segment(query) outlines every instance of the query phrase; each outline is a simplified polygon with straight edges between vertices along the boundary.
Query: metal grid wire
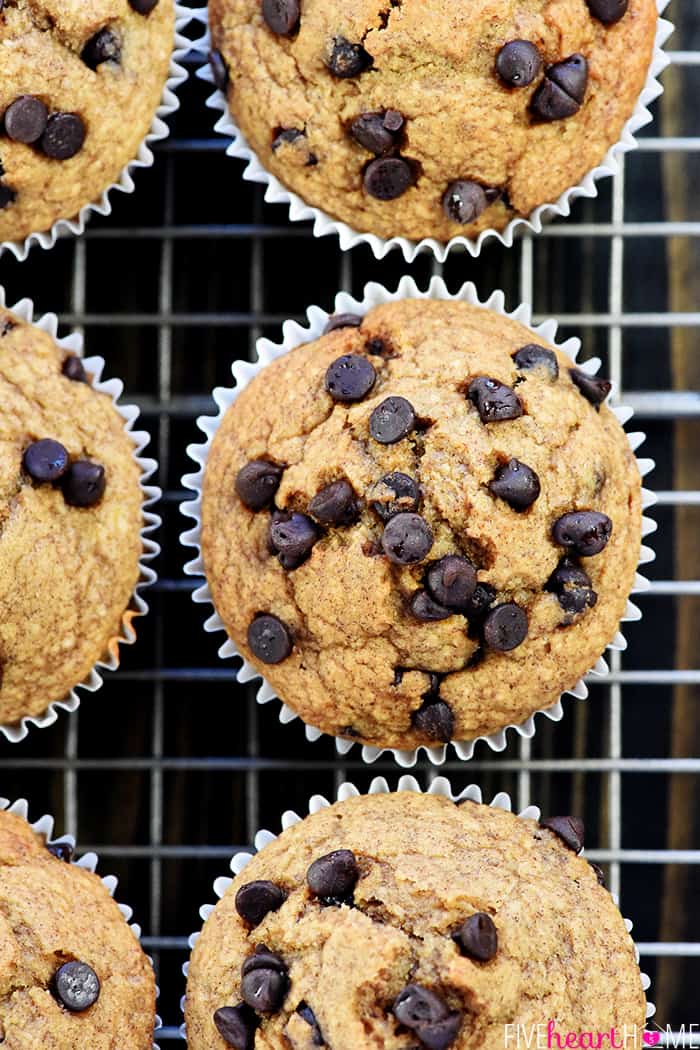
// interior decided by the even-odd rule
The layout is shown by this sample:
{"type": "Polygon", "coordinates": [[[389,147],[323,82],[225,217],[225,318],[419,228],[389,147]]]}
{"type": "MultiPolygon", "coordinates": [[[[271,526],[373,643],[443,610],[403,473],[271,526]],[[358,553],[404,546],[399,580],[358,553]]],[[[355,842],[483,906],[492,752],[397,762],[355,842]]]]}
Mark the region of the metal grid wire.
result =
{"type": "MultiPolygon", "coordinates": [[[[613,656],[610,678],[592,682],[588,703],[567,702],[564,723],[540,723],[533,741],[512,739],[501,756],[480,745],[471,764],[450,760],[443,769],[458,788],[476,780],[487,794],[509,790],[520,808],[533,801],[546,810],[581,812],[586,818],[591,857],[604,865],[625,914],[634,917],[645,969],[665,981],[660,1025],[698,1022],[700,848],[673,838],[669,816],[678,786],[697,796],[700,757],[672,757],[673,702],[682,688],[699,700],[700,667],[686,664],[682,624],[697,611],[700,581],[675,572],[679,513],[698,515],[700,470],[690,487],[678,488],[678,445],[700,437],[700,394],[675,383],[671,367],[674,332],[698,328],[700,315],[673,291],[688,284],[677,272],[700,238],[700,114],[690,106],[664,109],[615,179],[601,185],[597,200],[577,203],[571,220],[550,225],[539,238],[524,237],[510,250],[490,244],[479,260],[454,254],[442,268],[426,256],[409,268],[397,254],[378,264],[364,248],[342,255],[334,239],[314,240],[307,224],[289,224],[284,209],[263,204],[261,189],[242,182],[238,164],[224,156],[224,142],[212,136],[204,86],[193,80],[181,92],[183,107],[152,171],[138,174],[136,194],[116,200],[112,219],[93,222],[83,239],[62,241],[51,254],[35,250],[24,265],[3,257],[0,272],[10,301],[30,295],[40,311],[57,310],[64,325],[84,330],[88,350],[106,356],[108,374],[123,377],[128,394],[141,405],[165,492],[158,585],[151,594],[152,610],[117,674],[73,716],[15,746],[0,744],[1,794],[29,797],[32,813],[55,812],[59,831],[75,833],[82,849],[98,850],[102,869],[120,875],[120,898],[132,904],[158,968],[164,1024],[159,1041],[176,1040],[186,939],[234,849],[245,848],[261,825],[277,829],[283,808],[303,809],[312,792],[331,794],[348,777],[364,789],[378,773],[396,783],[397,769],[386,758],[367,769],[353,753],[340,760],[329,742],[306,743],[300,723],[280,727],[272,707],[257,709],[253,688],[236,685],[234,668],[216,659],[217,641],[202,633],[202,610],[191,604],[192,581],[183,579],[179,508],[187,442],[199,439],[194,417],[213,410],[209,390],[229,379],[232,360],[252,355],[256,339],[316,301],[329,309],[339,287],[357,293],[370,278],[393,287],[407,270],[423,285],[434,272],[442,273],[452,289],[471,278],[482,295],[502,286],[509,305],[531,300],[538,318],[557,315],[566,334],[581,334],[587,353],[598,355],[649,435],[643,451],[659,464],[650,481],[659,495],[651,591],[639,599],[645,619],[626,628],[629,650],[613,656]],[[679,884],[687,895],[678,904],[690,916],[679,939],[667,935],[668,918],[679,884]],[[669,162],[687,190],[678,196],[669,162]],[[681,968],[661,972],[677,958],[681,968]]],[[[684,97],[697,98],[700,26],[691,11],[676,37],[669,79],[684,97]]],[[[424,786],[437,770],[422,762],[417,773],[424,786]]]]}

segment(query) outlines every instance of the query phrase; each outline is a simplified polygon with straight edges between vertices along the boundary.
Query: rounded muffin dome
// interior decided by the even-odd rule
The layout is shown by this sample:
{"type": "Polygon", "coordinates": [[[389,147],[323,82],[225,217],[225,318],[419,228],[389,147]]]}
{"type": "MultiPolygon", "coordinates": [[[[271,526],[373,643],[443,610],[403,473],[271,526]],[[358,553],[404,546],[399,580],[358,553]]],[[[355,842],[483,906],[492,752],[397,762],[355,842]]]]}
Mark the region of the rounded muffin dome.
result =
{"type": "Polygon", "coordinates": [[[52,702],[67,698],[121,634],[122,621],[140,574],[143,493],[140,484],[140,469],[123,419],[108,395],[94,390],[79,358],[64,351],[47,333],[0,308],[0,606],[0,723],[9,724],[44,712],[52,702]]]}
{"type": "Polygon", "coordinates": [[[217,611],[240,651],[299,716],[325,732],[382,747],[407,748],[486,735],[551,705],[586,672],[614,636],[635,576],[641,539],[640,474],[625,434],[604,400],[610,384],[576,369],[566,355],[541,343],[530,329],[488,310],[458,302],[405,300],[374,308],[363,318],[331,318],[328,334],[277,359],[258,373],[225,414],[211,445],[203,483],[202,548],[205,571],[217,611]]]}
{"type": "Polygon", "coordinates": [[[337,1050],[437,1050],[503,1050],[507,1024],[544,1025],[555,1019],[559,1033],[644,1029],[645,1000],[632,940],[608,891],[599,882],[600,873],[579,856],[584,828],[578,819],[558,817],[538,822],[469,801],[457,806],[448,798],[402,792],[359,797],[335,804],[290,827],[249,861],[208,917],[191,953],[185,1009],[188,1045],[194,1050],[307,1050],[323,1046],[337,1050]]]}
{"type": "Polygon", "coordinates": [[[407,0],[377,3],[328,0],[211,0],[212,67],[216,83],[226,94],[230,112],[265,169],[312,206],[360,231],[388,237],[449,239],[459,235],[474,238],[485,229],[503,229],[514,217],[528,217],[538,205],[554,202],[600,163],[633,113],[650,65],[657,20],[655,0],[511,0],[473,0],[407,0]]]}
{"type": "Polygon", "coordinates": [[[0,112],[5,116],[0,131],[0,241],[16,241],[49,229],[58,219],[74,219],[82,207],[100,198],[138,152],[139,145],[148,132],[166,82],[174,40],[174,0],[90,0],[68,3],[51,0],[17,0],[4,4],[0,18],[0,48],[3,55],[0,76],[0,112]]]}

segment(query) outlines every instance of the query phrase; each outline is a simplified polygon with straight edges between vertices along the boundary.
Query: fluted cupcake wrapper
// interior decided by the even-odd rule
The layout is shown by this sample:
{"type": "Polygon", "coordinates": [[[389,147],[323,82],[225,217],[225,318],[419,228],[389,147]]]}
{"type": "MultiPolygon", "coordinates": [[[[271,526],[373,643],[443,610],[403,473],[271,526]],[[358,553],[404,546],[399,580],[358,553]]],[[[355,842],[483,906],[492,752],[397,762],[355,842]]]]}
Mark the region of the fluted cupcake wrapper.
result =
{"type": "MultiPolygon", "coordinates": [[[[32,823],[29,819],[29,803],[24,799],[19,799],[13,802],[0,796],[0,812],[6,811],[15,815],[28,822],[33,831],[37,834],[43,836],[48,845],[67,844],[73,852],[76,847],[76,841],[72,835],[64,835],[54,838],[55,818],[51,815],[45,814],[32,823]]],[[[141,928],[139,924],[131,922],[133,911],[130,907],[117,901],[115,896],[119,880],[113,875],[100,876],[100,880],[116,903],[124,919],[138,940],[141,941],[141,928]]],[[[88,852],[76,859],[72,859],[70,863],[96,874],[99,861],[98,853],[88,852]]],[[[161,1027],[161,1019],[157,1014],[154,1019],[154,1031],[161,1027]]],[[[159,1050],[158,1045],[154,1040],[152,1050],[159,1050]]],[[[159,994],[159,990],[156,986],[156,998],[159,994]]],[[[147,957],[152,964],[151,957],[147,957]]]]}
{"type": "MultiPolygon", "coordinates": [[[[184,566],[187,575],[201,577],[205,575],[201,546],[201,491],[211,442],[226,413],[241,391],[267,364],[298,346],[321,337],[330,314],[316,305],[307,309],[307,326],[291,321],[284,322],[282,343],[263,338],[257,342],[257,362],[237,361],[232,365],[233,387],[217,387],[212,393],[219,411],[216,416],[201,416],[197,421],[206,438],[205,444],[191,444],[187,452],[197,466],[196,472],[183,475],[183,485],[194,493],[194,498],[181,504],[181,512],[196,522],[180,536],[184,546],[196,548],[196,556],[184,566]]],[[[441,278],[433,277],[426,291],[420,291],[412,277],[403,277],[394,293],[375,283],[368,284],[361,299],[356,299],[343,291],[336,296],[334,313],[352,313],[364,315],[375,306],[408,298],[460,301],[483,307],[519,322],[575,360],[581,348],[580,339],[557,340],[557,322],[550,319],[536,325],[531,323],[532,308],[524,303],[511,312],[506,309],[504,292],[498,290],[482,303],[473,284],[466,284],[452,295],[441,278]]],[[[550,707],[537,711],[519,725],[511,724],[492,734],[475,739],[450,742],[460,759],[471,759],[477,740],[483,740],[496,752],[506,747],[509,729],[528,739],[534,736],[536,715],[542,715],[552,721],[560,721],[564,714],[562,700],[568,693],[580,700],[588,697],[588,688],[581,678],[550,707]]],[[[448,745],[422,746],[413,750],[388,749],[358,744],[343,738],[335,738],[337,752],[343,756],[355,746],[361,747],[362,759],[369,764],[389,750],[401,767],[414,766],[422,750],[434,764],[442,764],[446,758],[448,745]]],[[[237,673],[238,681],[245,683],[262,676],[242,656],[229,638],[219,649],[220,658],[240,657],[244,662],[237,673]]],[[[257,703],[265,704],[277,698],[275,691],[263,678],[257,693],[257,703]]],[[[192,593],[195,603],[214,604],[209,585],[205,582],[192,593]]],[[[227,630],[215,609],[203,625],[207,633],[227,630]]],[[[611,409],[623,427],[633,416],[632,408],[611,403],[611,409]]],[[[622,622],[641,620],[641,610],[629,600],[622,622]]],[[[622,652],[628,644],[619,630],[606,648],[622,652]]],[[[630,446],[635,453],[645,439],[644,432],[626,433],[630,446]]],[[[610,670],[602,655],[590,672],[604,679],[610,670]]],[[[578,366],[591,376],[599,371],[601,361],[594,358],[578,366]]],[[[283,702],[278,718],[285,724],[299,716],[283,702]]],[[[654,468],[654,460],[636,457],[643,478],[654,468]]],[[[637,572],[632,594],[649,589],[649,581],[637,572]]],[[[654,560],[654,551],[643,545],[640,551],[639,567],[654,560]]],[[[642,488],[642,505],[645,510],[656,502],[655,494],[642,488]]],[[[642,517],[643,538],[656,530],[656,522],[646,517],[642,517]]],[[[306,724],[306,738],[315,742],[324,735],[315,727],[306,724]]]]}
{"type": "MultiPolygon", "coordinates": [[[[650,67],[645,84],[631,116],[625,124],[620,139],[608,151],[602,162],[587,173],[580,183],[568,189],[555,201],[540,205],[526,218],[515,218],[502,230],[488,229],[481,232],[476,239],[458,236],[444,243],[430,237],[417,241],[401,237],[385,239],[368,232],[362,233],[308,204],[265,169],[231,116],[224,93],[216,88],[205,104],[220,115],[214,126],[215,131],[231,140],[226,154],[245,162],[244,180],[265,184],[265,200],[270,203],[288,204],[290,221],[313,220],[313,236],[338,235],[341,250],[348,250],[360,244],[368,244],[376,259],[381,259],[398,247],[407,262],[412,262],[421,252],[430,252],[442,263],[453,249],[466,250],[473,258],[479,255],[484,244],[493,239],[508,247],[512,246],[515,237],[526,231],[537,233],[552,219],[570,214],[572,205],[578,198],[595,198],[598,194],[597,183],[603,178],[617,174],[620,169],[620,157],[637,148],[635,133],[654,119],[647,107],[664,92],[658,77],[670,61],[662,49],[674,29],[672,23],[659,17],[650,67]]],[[[196,76],[215,87],[208,61],[210,36],[209,31],[195,44],[203,63],[196,76]]],[[[656,0],[659,16],[664,12],[670,0],[656,0]]]]}
{"type": "Polygon", "coordinates": [[[130,194],[136,189],[132,173],[139,169],[151,167],[154,163],[153,144],[169,137],[171,131],[165,120],[179,109],[180,102],[175,93],[188,77],[188,72],[181,62],[194,45],[182,33],[193,17],[193,10],[176,2],[174,6],[175,12],[175,28],[173,46],[168,75],[163,90],[160,103],[153,116],[149,130],[139,146],[136,156],[123,168],[117,181],[107,186],[98,198],[84,205],[75,217],[58,219],[48,230],[33,232],[23,240],[0,242],[0,256],[9,251],[18,261],[24,261],[35,244],[44,249],[52,249],[58,240],[67,235],[80,236],[83,232],[92,213],[107,216],[112,212],[111,194],[118,192],[130,194]]]}
{"type": "Polygon", "coordinates": [[[18,723],[0,724],[0,734],[12,743],[17,743],[27,736],[30,726],[45,728],[55,723],[61,711],[73,712],[81,705],[79,690],[92,693],[99,689],[103,682],[100,670],[114,670],[120,665],[119,646],[134,643],[137,635],[132,620],[146,614],[149,608],[141,592],[156,582],[157,574],[149,564],[160,553],[160,546],[150,535],[161,526],[161,517],[151,509],[161,497],[161,488],[148,483],[158,467],[156,460],[144,456],[143,452],[151,438],[146,431],[135,429],[140,414],[137,406],[120,403],[124,385],[120,379],[102,379],[105,360],[98,356],[83,357],[83,336],[77,333],[62,337],[58,337],[58,317],[51,312],[35,319],[33,301],[25,298],[13,305],[7,305],[5,290],[0,285],[0,306],[7,308],[22,320],[49,334],[61,349],[80,356],[87,373],[92,376],[91,385],[95,390],[108,396],[124,421],[124,428],[134,446],[134,457],[140,469],[140,484],[143,495],[142,553],[139,563],[140,572],[138,581],[130,602],[122,617],[120,633],[109,640],[106,650],[85,679],[76,685],[65,698],[52,702],[42,714],[25,716],[18,723]]]}
{"type": "MultiPolygon", "coordinates": [[[[414,776],[404,775],[398,779],[396,791],[433,795],[448,798],[457,804],[466,801],[484,804],[481,788],[477,785],[471,784],[460,792],[455,792],[449,779],[442,776],[434,778],[425,791],[414,776]]],[[[338,789],[335,801],[340,802],[363,795],[391,794],[392,790],[386,778],[378,777],[373,779],[367,792],[362,792],[351,782],[344,782],[338,789]]],[[[229,866],[233,876],[218,877],[213,884],[214,894],[219,901],[231,886],[233,879],[243,871],[254,855],[249,852],[238,852],[232,856],[229,866]]],[[[498,792],[488,806],[513,813],[513,805],[508,792],[498,792]]],[[[254,839],[255,849],[258,853],[279,836],[269,830],[259,830],[254,839]]],[[[312,815],[330,806],[332,802],[317,793],[308,800],[308,814],[312,815]]],[[[301,822],[304,818],[291,809],[283,813],[281,821],[282,831],[301,822]]],[[[541,810],[535,805],[530,805],[516,815],[522,819],[540,820],[541,810]]],[[[204,924],[215,909],[215,904],[204,904],[198,911],[204,924]]],[[[646,994],[651,984],[650,978],[640,970],[641,985],[646,994]]],[[[656,1007],[647,997],[646,1016],[649,1020],[655,1013],[656,1007]]],[[[198,930],[189,937],[189,948],[193,949],[200,934],[198,930]]],[[[634,923],[624,918],[625,927],[630,935],[634,923]]],[[[184,1022],[180,1030],[181,1038],[186,1039],[186,1027],[184,1022]]],[[[187,978],[189,966],[187,961],[183,966],[183,973],[187,978]]],[[[181,1005],[184,1014],[186,996],[182,996],[181,1005]]],[[[639,952],[635,945],[635,957],[639,965],[639,952]]],[[[618,897],[612,894],[615,904],[619,907],[618,897]]]]}

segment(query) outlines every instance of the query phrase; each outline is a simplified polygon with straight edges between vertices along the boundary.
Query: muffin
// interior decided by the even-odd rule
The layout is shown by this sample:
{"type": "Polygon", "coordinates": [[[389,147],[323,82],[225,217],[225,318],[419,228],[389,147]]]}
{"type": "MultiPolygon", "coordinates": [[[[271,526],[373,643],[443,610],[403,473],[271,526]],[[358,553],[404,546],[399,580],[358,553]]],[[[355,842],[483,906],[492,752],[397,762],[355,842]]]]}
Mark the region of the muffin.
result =
{"type": "Polygon", "coordinates": [[[229,111],[265,169],[308,204],[359,231],[384,237],[431,238],[444,242],[458,235],[473,238],[486,229],[502,230],[513,218],[526,217],[539,205],[554,202],[600,163],[633,113],[651,63],[657,20],[656,0],[481,0],[467,5],[459,0],[409,0],[385,5],[326,0],[210,0],[213,78],[228,100],[229,111]]]}
{"type": "Polygon", "coordinates": [[[337,1050],[503,1049],[507,1027],[542,1025],[555,1018],[558,1032],[643,1028],[646,1008],[634,947],[621,916],[595,869],[579,856],[583,835],[582,822],[568,816],[538,822],[471,802],[456,806],[449,798],[404,792],[352,798],[320,811],[284,831],[245,866],[208,917],[191,955],[185,1009],[189,1050],[290,1050],[327,1046],[337,1050]]]}
{"type": "Polygon", "coordinates": [[[168,73],[174,38],[174,0],[94,0],[66,5],[55,0],[17,0],[3,6],[0,16],[0,41],[3,57],[0,79],[0,110],[4,115],[0,140],[0,241],[19,241],[33,233],[47,231],[58,219],[74,219],[81,209],[101,196],[135,157],[159,105],[168,73]]]}
{"type": "Polygon", "coordinates": [[[45,711],[52,702],[64,699],[86,678],[96,662],[114,650],[124,622],[134,614],[127,611],[139,576],[143,525],[141,472],[124,420],[107,394],[94,390],[79,358],[63,350],[47,333],[0,308],[0,606],[0,724],[12,724],[45,711]]]}
{"type": "Polygon", "coordinates": [[[0,1042],[10,1050],[34,1050],[40,1046],[68,1050],[111,1050],[117,1046],[137,1050],[152,1050],[155,1019],[155,982],[153,968],[101,879],[85,868],[70,863],[70,848],[64,843],[49,845],[19,815],[0,811],[0,1042]]]}
{"type": "Polygon", "coordinates": [[[641,539],[640,474],[625,433],[604,401],[611,384],[574,367],[570,358],[512,319],[462,302],[409,299],[374,307],[365,317],[332,317],[325,335],[280,357],[260,371],[225,413],[211,444],[203,478],[201,540],[204,567],[215,607],[237,647],[297,715],[324,732],[383,748],[408,748],[487,735],[552,705],[588,671],[615,634],[634,580],[641,539]]]}

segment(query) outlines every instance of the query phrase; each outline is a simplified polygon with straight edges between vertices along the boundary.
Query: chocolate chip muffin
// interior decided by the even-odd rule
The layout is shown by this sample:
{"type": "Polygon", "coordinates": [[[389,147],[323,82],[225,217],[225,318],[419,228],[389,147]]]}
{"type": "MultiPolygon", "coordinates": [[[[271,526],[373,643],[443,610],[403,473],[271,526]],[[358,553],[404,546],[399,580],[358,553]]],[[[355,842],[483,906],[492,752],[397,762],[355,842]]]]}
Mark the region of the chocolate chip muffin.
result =
{"type": "Polygon", "coordinates": [[[104,190],[119,178],[120,172],[137,154],[159,104],[168,73],[174,38],[174,0],[90,0],[68,4],[53,0],[7,0],[0,14],[0,44],[3,56],[0,78],[0,112],[5,115],[0,132],[0,241],[16,241],[49,229],[57,219],[73,219],[83,206],[99,199],[104,190]]]}
{"type": "Polygon", "coordinates": [[[0,1042],[13,1050],[34,1050],[39,1047],[54,1047],[61,1050],[110,1050],[117,1045],[132,1050],[152,1050],[155,1019],[155,981],[152,966],[99,876],[70,862],[72,850],[64,843],[49,846],[19,815],[0,811],[0,1042]]]}
{"type": "Polygon", "coordinates": [[[460,234],[471,238],[488,228],[501,229],[518,216],[527,217],[539,205],[552,202],[601,162],[632,114],[650,65],[657,19],[655,0],[482,0],[412,0],[346,3],[326,0],[211,0],[212,67],[216,83],[226,94],[231,114],[264,167],[306,202],[359,231],[389,237],[449,239],[460,234]]]}
{"type": "Polygon", "coordinates": [[[447,798],[405,792],[357,797],[322,810],[291,827],[263,849],[235,879],[206,922],[192,952],[186,999],[187,1038],[190,1050],[311,1050],[312,1046],[342,1050],[503,1049],[507,1025],[545,1025],[554,1018],[560,1031],[600,1031],[645,1024],[645,1000],[632,942],[622,918],[595,870],[580,855],[584,826],[575,818],[554,818],[540,823],[469,801],[457,806],[447,798]]]}
{"type": "Polygon", "coordinates": [[[115,645],[140,572],[143,497],[134,446],[110,397],[93,389],[80,359],[63,351],[48,334],[0,308],[0,598],[0,723],[8,724],[43,713],[51,702],[63,699],[115,645]]]}
{"type": "Polygon", "coordinates": [[[640,475],[625,434],[604,401],[611,384],[588,375],[522,325],[488,310],[459,302],[404,300],[375,308],[364,317],[331,317],[326,335],[277,359],[257,375],[229,409],[213,439],[203,481],[202,550],[206,574],[217,611],[238,648],[300,717],[327,733],[382,747],[407,748],[486,735],[550,706],[588,670],[614,636],[635,576],[641,537],[640,475]]]}

